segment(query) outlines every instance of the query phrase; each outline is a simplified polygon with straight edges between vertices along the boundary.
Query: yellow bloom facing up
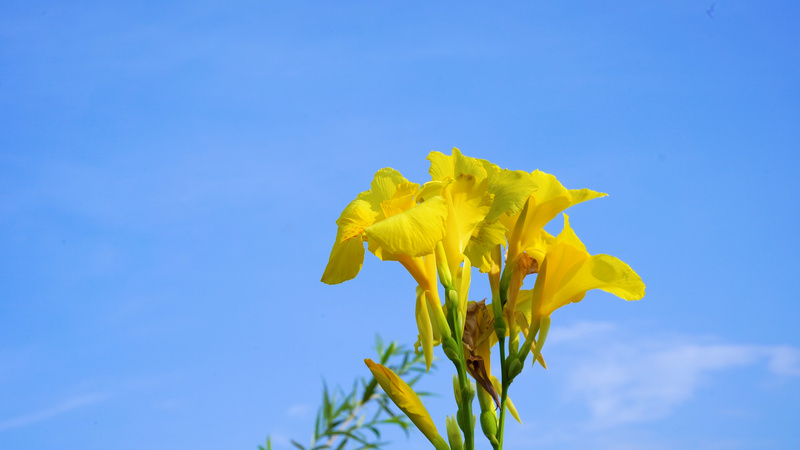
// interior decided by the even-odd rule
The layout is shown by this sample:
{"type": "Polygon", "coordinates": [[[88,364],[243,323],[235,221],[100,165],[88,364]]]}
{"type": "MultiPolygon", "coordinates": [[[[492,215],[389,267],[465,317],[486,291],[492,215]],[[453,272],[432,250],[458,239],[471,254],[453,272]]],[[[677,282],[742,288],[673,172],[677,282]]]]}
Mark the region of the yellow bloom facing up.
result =
{"type": "Polygon", "coordinates": [[[439,435],[438,431],[429,414],[419,398],[412,388],[391,370],[379,364],[375,363],[370,359],[365,359],[365,363],[368,367],[377,381],[384,391],[400,410],[402,410],[412,422],[431,442],[437,450],[449,449],[445,440],[439,435]]]}

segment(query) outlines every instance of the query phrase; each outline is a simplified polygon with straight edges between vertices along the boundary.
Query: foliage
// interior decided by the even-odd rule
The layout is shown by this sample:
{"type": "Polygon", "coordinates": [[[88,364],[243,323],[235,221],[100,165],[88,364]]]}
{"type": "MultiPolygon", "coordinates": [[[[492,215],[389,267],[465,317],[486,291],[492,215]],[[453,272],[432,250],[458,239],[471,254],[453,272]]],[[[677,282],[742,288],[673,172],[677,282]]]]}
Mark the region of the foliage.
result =
{"type": "MultiPolygon", "coordinates": [[[[373,376],[368,378],[359,378],[355,380],[350,390],[346,391],[340,387],[334,390],[329,389],[324,379],[321,405],[317,412],[310,444],[306,447],[295,440],[290,441],[299,450],[318,450],[331,449],[342,450],[346,448],[363,449],[379,448],[387,444],[382,438],[381,429],[393,426],[400,427],[407,435],[412,423],[404,415],[397,412],[387,394],[378,388],[378,381],[373,376]]],[[[409,377],[408,384],[414,386],[426,372],[424,356],[394,342],[386,346],[381,338],[377,335],[375,348],[380,364],[390,368],[396,374],[409,377]]],[[[271,438],[267,437],[266,446],[259,446],[258,450],[272,450],[271,438]]],[[[417,391],[418,395],[428,395],[417,391]]]]}

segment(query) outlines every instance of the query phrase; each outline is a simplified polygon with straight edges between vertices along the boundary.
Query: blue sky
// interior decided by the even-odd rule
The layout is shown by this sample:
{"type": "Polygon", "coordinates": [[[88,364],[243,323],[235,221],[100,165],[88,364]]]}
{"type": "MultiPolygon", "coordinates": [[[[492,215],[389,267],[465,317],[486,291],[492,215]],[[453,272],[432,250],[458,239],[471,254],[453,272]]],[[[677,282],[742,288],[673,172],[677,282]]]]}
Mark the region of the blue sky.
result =
{"type": "MultiPolygon", "coordinates": [[[[524,424],[508,423],[507,448],[717,448],[797,448],[800,444],[800,337],[796,288],[800,126],[800,9],[793,1],[679,1],[629,2],[415,2],[7,2],[0,6],[0,361],[0,448],[254,449],[270,432],[279,448],[309,435],[324,376],[332,386],[365,376],[375,334],[410,345],[415,338],[412,280],[399,265],[368,258],[358,279],[332,287],[320,283],[341,209],[368,185],[376,169],[391,166],[418,183],[428,180],[426,154],[455,148],[507,168],[550,172],[570,188],[591,188],[611,195],[571,209],[571,224],[592,253],[614,254],[634,267],[648,285],[645,300],[629,304],[600,291],[554,314],[547,370],[526,370],[510,391],[524,424]]],[[[422,383],[427,390],[450,393],[450,368],[445,363],[422,383]]],[[[440,427],[454,410],[450,396],[430,399],[430,410],[440,427]]],[[[424,439],[393,436],[394,448],[427,448],[424,439]]],[[[473,297],[486,297],[485,279],[474,272],[473,297]]]]}

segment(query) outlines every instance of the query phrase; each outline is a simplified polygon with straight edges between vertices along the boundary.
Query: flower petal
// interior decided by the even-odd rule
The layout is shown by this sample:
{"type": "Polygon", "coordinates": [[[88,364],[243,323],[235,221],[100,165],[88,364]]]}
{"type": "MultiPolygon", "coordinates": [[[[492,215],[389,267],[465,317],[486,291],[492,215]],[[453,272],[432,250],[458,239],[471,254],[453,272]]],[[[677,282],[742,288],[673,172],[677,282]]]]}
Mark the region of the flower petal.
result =
{"type": "Polygon", "coordinates": [[[491,251],[497,244],[506,245],[506,228],[502,223],[498,222],[488,223],[484,221],[477,226],[464,251],[464,255],[483,273],[490,271],[492,266],[491,251]]]}
{"type": "Polygon", "coordinates": [[[436,448],[448,448],[446,444],[438,432],[429,414],[416,393],[415,393],[411,387],[392,371],[385,366],[375,363],[370,359],[365,359],[365,363],[368,367],[377,381],[385,392],[398,408],[402,410],[406,415],[414,424],[436,447],[436,448]]]}
{"type": "Polygon", "coordinates": [[[613,294],[625,300],[640,300],[645,294],[645,286],[639,275],[627,264],[615,257],[608,255],[601,254],[595,255],[580,263],[564,281],[557,293],[553,298],[553,304],[562,305],[581,300],[586,292],[593,289],[600,289],[613,294]]]}
{"type": "Polygon", "coordinates": [[[564,228],[547,251],[540,273],[532,292],[532,308],[537,315],[548,316],[557,309],[569,303],[582,300],[588,290],[595,289],[604,290],[626,300],[638,300],[644,296],[645,286],[638,274],[625,263],[615,257],[607,255],[590,255],[569,225],[569,217],[565,215],[564,228]]]}
{"type": "Polygon", "coordinates": [[[391,260],[396,259],[395,255],[422,256],[432,253],[435,246],[444,236],[445,232],[444,224],[447,208],[444,198],[440,197],[434,197],[410,209],[375,223],[365,229],[369,250],[383,260],[391,260]]]}
{"type": "Polygon", "coordinates": [[[322,277],[322,282],[329,284],[337,284],[354,278],[358,273],[363,263],[364,254],[363,237],[364,230],[373,223],[377,214],[371,207],[371,205],[360,196],[346,207],[336,222],[338,226],[337,235],[329,260],[322,277]]]}
{"type": "MultiPolygon", "coordinates": [[[[373,200],[378,204],[383,201],[394,197],[398,186],[409,183],[397,170],[390,168],[383,168],[376,172],[371,183],[371,189],[369,192],[372,200],[373,200]]],[[[416,189],[420,186],[416,185],[416,189]]]]}
{"type": "Polygon", "coordinates": [[[528,197],[537,189],[534,179],[529,173],[522,171],[514,171],[506,169],[489,175],[489,192],[495,196],[490,211],[486,217],[486,222],[493,222],[498,219],[501,214],[505,214],[513,216],[519,213],[528,197]]]}
{"type": "Polygon", "coordinates": [[[447,233],[446,242],[452,241],[453,251],[458,254],[462,254],[477,225],[485,218],[490,209],[492,202],[492,195],[487,192],[488,182],[485,178],[480,182],[473,175],[462,174],[446,188],[447,197],[450,201],[447,222],[447,233]]]}
{"type": "Polygon", "coordinates": [[[463,156],[457,148],[453,148],[451,156],[445,155],[439,152],[431,152],[427,158],[431,163],[429,171],[433,181],[456,180],[461,174],[469,174],[480,180],[487,178],[487,172],[483,164],[479,159],[463,156]]]}

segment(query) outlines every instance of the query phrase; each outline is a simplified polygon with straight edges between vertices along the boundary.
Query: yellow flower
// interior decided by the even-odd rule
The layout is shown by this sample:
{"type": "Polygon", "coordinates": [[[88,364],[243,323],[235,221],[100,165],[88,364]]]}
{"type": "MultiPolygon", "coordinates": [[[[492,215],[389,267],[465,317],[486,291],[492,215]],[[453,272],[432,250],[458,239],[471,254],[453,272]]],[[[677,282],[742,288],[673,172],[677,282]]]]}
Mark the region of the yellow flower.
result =
{"type": "Polygon", "coordinates": [[[524,206],[529,195],[536,191],[537,187],[532,176],[528,172],[502,169],[486,160],[479,160],[486,171],[488,178],[488,193],[494,197],[489,211],[481,222],[474,229],[465,249],[464,253],[480,271],[485,273],[490,271],[492,266],[491,252],[498,245],[505,246],[507,239],[506,234],[508,230],[499,220],[501,216],[515,217],[524,206]]]}
{"type": "Polygon", "coordinates": [[[507,229],[508,249],[507,264],[515,264],[522,253],[527,253],[541,266],[544,250],[547,246],[550,236],[544,232],[544,226],[560,213],[573,205],[596,198],[608,195],[587,189],[571,190],[566,189],[553,175],[537,170],[530,174],[531,182],[537,186],[536,190],[529,195],[520,213],[516,215],[502,214],[499,219],[507,229]]]}
{"type": "Polygon", "coordinates": [[[365,240],[370,251],[381,259],[398,261],[408,270],[418,284],[417,303],[417,322],[428,368],[432,362],[434,340],[441,340],[442,334],[449,335],[441,305],[438,295],[433,250],[437,243],[444,238],[447,204],[443,196],[430,195],[422,201],[418,184],[409,182],[396,170],[384,167],[375,174],[370,190],[361,193],[346,207],[337,221],[338,231],[328,263],[322,277],[323,283],[336,284],[355,278],[363,264],[365,240]],[[420,308],[421,300],[427,302],[427,308],[420,308]]]}
{"type": "Polygon", "coordinates": [[[564,228],[547,250],[534,287],[531,293],[531,312],[534,321],[545,316],[549,316],[557,309],[570,303],[581,301],[589,290],[600,289],[626,300],[639,300],[645,295],[645,286],[638,274],[624,262],[612,256],[602,254],[590,255],[569,225],[569,217],[565,214],[564,228]]]}
{"type": "Polygon", "coordinates": [[[486,168],[480,160],[465,156],[455,147],[450,156],[437,152],[431,152],[427,158],[431,163],[429,171],[433,180],[421,188],[421,197],[440,196],[444,198],[447,206],[445,225],[446,231],[443,244],[450,272],[456,278],[464,258],[464,251],[475,229],[485,218],[490,211],[494,197],[489,191],[489,180],[486,168]]]}
{"type": "Polygon", "coordinates": [[[379,384],[387,395],[395,404],[434,445],[437,450],[442,449],[449,449],[445,441],[439,434],[434,423],[426,409],[417,395],[410,386],[392,371],[385,366],[375,363],[370,359],[365,359],[366,364],[379,384]]]}
{"type": "Polygon", "coordinates": [[[396,170],[386,167],[376,173],[371,184],[371,190],[363,192],[346,207],[336,222],[338,226],[336,240],[321,280],[327,284],[337,284],[355,277],[363,264],[364,250],[363,241],[367,241],[369,250],[383,260],[397,260],[406,265],[410,258],[419,257],[432,253],[436,243],[442,240],[445,231],[444,222],[448,208],[443,197],[433,197],[420,204],[416,203],[416,195],[419,189],[419,184],[409,182],[396,170]]]}

